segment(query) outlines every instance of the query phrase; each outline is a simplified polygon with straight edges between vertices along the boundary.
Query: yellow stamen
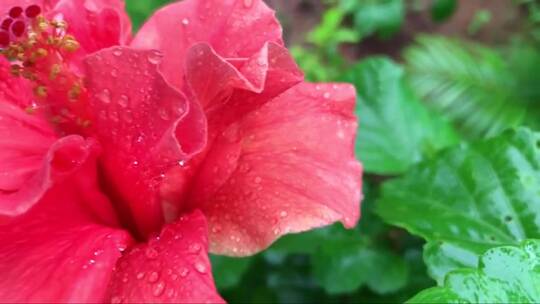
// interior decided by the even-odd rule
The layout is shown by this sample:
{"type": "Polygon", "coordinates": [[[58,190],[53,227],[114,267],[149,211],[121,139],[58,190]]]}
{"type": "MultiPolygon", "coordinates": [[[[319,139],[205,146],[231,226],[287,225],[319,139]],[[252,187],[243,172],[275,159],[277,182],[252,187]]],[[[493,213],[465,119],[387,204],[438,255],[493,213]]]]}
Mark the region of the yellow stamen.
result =
{"type": "Polygon", "coordinates": [[[34,90],[35,95],[39,97],[44,98],[47,96],[47,88],[43,86],[37,86],[34,90]]]}
{"type": "Polygon", "coordinates": [[[73,52],[79,49],[80,45],[72,36],[67,35],[64,39],[62,43],[62,48],[69,52],[73,52]]]}
{"type": "Polygon", "coordinates": [[[25,111],[29,114],[34,114],[36,110],[36,108],[31,106],[27,107],[26,106],[25,111]]]}
{"type": "Polygon", "coordinates": [[[79,98],[81,91],[81,85],[77,83],[75,83],[68,92],[68,96],[69,100],[73,102],[77,100],[79,98]]]}

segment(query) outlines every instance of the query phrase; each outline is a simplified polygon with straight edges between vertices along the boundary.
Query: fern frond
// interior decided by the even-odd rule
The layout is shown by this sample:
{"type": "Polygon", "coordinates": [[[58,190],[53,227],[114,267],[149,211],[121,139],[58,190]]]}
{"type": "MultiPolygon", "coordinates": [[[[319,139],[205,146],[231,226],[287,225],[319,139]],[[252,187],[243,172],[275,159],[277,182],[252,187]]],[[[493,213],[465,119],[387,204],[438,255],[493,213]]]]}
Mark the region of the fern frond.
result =
{"type": "Polygon", "coordinates": [[[455,123],[458,128],[468,137],[481,137],[494,135],[507,128],[520,125],[526,120],[528,103],[519,92],[520,88],[516,75],[513,75],[512,68],[497,51],[474,44],[447,38],[430,36],[421,36],[416,45],[406,50],[404,54],[408,69],[411,83],[417,92],[433,107],[455,123]]]}

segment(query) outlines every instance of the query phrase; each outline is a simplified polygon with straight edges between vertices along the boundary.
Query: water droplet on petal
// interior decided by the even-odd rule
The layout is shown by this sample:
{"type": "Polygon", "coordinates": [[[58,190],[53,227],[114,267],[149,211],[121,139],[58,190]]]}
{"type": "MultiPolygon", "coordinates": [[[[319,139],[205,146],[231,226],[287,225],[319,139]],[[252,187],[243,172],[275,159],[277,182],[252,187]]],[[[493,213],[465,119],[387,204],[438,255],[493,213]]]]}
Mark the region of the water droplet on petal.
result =
{"type": "Polygon", "coordinates": [[[158,114],[160,117],[161,118],[166,121],[170,120],[170,118],[168,110],[164,108],[159,108],[158,110],[158,114]]]}
{"type": "Polygon", "coordinates": [[[189,269],[188,269],[184,267],[184,269],[183,267],[180,271],[180,276],[182,277],[186,277],[189,273],[189,269]]]}
{"type": "Polygon", "coordinates": [[[206,273],[206,266],[201,262],[196,262],[194,265],[194,267],[198,272],[202,274],[206,273]]]}
{"type": "Polygon", "coordinates": [[[255,176],[254,182],[258,184],[261,183],[262,179],[261,177],[257,176],[256,178],[255,176]]]}
{"type": "Polygon", "coordinates": [[[160,63],[162,61],[163,55],[158,51],[151,51],[147,56],[148,61],[152,64],[156,65],[160,63]]]}
{"type": "Polygon", "coordinates": [[[280,212],[280,215],[282,218],[287,217],[288,214],[286,210],[285,212],[284,210],[280,212]]]}
{"type": "Polygon", "coordinates": [[[216,224],[213,228],[212,226],[212,232],[215,233],[220,232],[222,229],[220,225],[216,224]]]}
{"type": "Polygon", "coordinates": [[[166,293],[166,296],[169,298],[173,298],[174,296],[175,290],[171,288],[169,288],[166,293]]]}
{"type": "Polygon", "coordinates": [[[157,281],[159,278],[159,274],[156,272],[152,272],[148,277],[148,282],[152,283],[157,281]]]}
{"type": "Polygon", "coordinates": [[[197,243],[193,243],[195,244],[191,244],[188,249],[191,253],[196,253],[200,252],[201,248],[201,245],[197,243]]]}
{"type": "Polygon", "coordinates": [[[123,108],[124,108],[128,107],[129,103],[129,97],[126,95],[121,95],[118,101],[118,104],[123,108]]]}
{"type": "Polygon", "coordinates": [[[122,54],[122,50],[119,48],[115,48],[117,49],[113,50],[113,55],[118,57],[119,56],[123,55],[122,54]]]}
{"type": "Polygon", "coordinates": [[[98,93],[96,97],[101,101],[106,104],[109,104],[111,101],[110,90],[106,89],[103,89],[102,91],[98,93]]]}
{"type": "Polygon", "coordinates": [[[323,95],[323,96],[325,99],[329,99],[331,95],[329,92],[325,92],[323,95]]]}
{"type": "Polygon", "coordinates": [[[153,290],[152,292],[155,297],[159,297],[164,292],[166,284],[162,280],[154,285],[153,290]]]}
{"type": "Polygon", "coordinates": [[[158,254],[157,250],[151,247],[149,247],[145,249],[145,254],[149,259],[153,259],[157,258],[158,254]]]}
{"type": "Polygon", "coordinates": [[[189,21],[190,23],[189,19],[185,18],[182,19],[182,24],[185,26],[189,25],[189,21]]]}
{"type": "Polygon", "coordinates": [[[114,68],[113,68],[110,73],[112,77],[116,78],[118,75],[118,70],[114,68]]]}
{"type": "Polygon", "coordinates": [[[145,273],[143,272],[139,272],[138,274],[137,272],[136,278],[139,280],[143,279],[145,275],[145,273]]]}
{"type": "Polygon", "coordinates": [[[253,4],[253,0],[244,0],[243,3],[245,8],[250,8],[253,4]]]}

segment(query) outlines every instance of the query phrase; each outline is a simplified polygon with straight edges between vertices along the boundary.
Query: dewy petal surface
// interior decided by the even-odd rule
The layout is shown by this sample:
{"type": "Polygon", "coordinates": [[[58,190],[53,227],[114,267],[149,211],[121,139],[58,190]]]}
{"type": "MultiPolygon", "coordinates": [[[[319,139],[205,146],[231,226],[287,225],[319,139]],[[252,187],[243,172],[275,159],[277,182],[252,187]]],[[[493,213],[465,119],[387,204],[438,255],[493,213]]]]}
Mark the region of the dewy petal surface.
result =
{"type": "Polygon", "coordinates": [[[106,290],[113,268],[123,249],[132,242],[127,232],[98,224],[108,222],[96,210],[106,199],[99,191],[96,184],[95,159],[63,182],[55,184],[29,212],[14,218],[0,218],[0,282],[0,298],[2,302],[47,302],[52,303],[71,302],[104,302],[106,294],[106,290]]]}
{"type": "Polygon", "coordinates": [[[136,48],[157,49],[165,53],[161,68],[167,80],[180,89],[183,85],[185,56],[190,46],[200,42],[208,43],[221,56],[227,58],[243,58],[250,57],[262,48],[265,43],[272,42],[282,45],[281,35],[282,31],[273,11],[261,0],[244,1],[240,0],[186,0],[171,4],[157,11],[141,29],[135,37],[131,45],[136,48]]]}
{"type": "Polygon", "coordinates": [[[229,125],[214,139],[195,179],[189,201],[193,208],[200,208],[209,219],[211,247],[212,252],[231,255],[248,255],[265,248],[278,237],[283,234],[302,231],[321,226],[340,220],[347,227],[353,227],[358,219],[361,194],[361,167],[353,154],[353,146],[357,125],[353,112],[355,100],[354,88],[350,85],[332,84],[319,85],[303,83],[294,87],[229,125]]]}
{"type": "Polygon", "coordinates": [[[52,17],[61,16],[68,24],[68,32],[74,36],[81,45],[84,54],[88,54],[102,49],[116,45],[125,45],[131,40],[131,22],[124,8],[124,1],[120,0],[59,0],[52,11],[47,13],[52,17]]]}
{"type": "Polygon", "coordinates": [[[209,117],[216,115],[221,116],[226,112],[233,115],[233,119],[237,119],[244,114],[255,109],[270,99],[303,80],[303,74],[299,69],[287,49],[273,42],[268,42],[250,57],[241,59],[229,60],[221,56],[207,43],[199,43],[192,46],[188,51],[186,58],[186,78],[189,88],[202,106],[209,117]]]}
{"type": "MultiPolygon", "coordinates": [[[[44,120],[26,113],[16,106],[0,101],[0,215],[15,216],[24,213],[40,200],[53,185],[66,179],[85,164],[95,158],[99,150],[97,145],[94,141],[85,139],[76,135],[69,136],[58,139],[51,128],[44,120]]],[[[103,216],[110,218],[110,212],[106,211],[103,216]]]]}
{"type": "Polygon", "coordinates": [[[188,101],[184,95],[169,85],[157,70],[161,55],[157,52],[115,47],[97,53],[87,58],[86,63],[88,89],[92,97],[88,109],[93,115],[90,134],[99,140],[103,147],[103,164],[109,180],[119,193],[132,213],[139,229],[142,234],[158,231],[163,222],[163,214],[159,197],[159,187],[168,170],[181,166],[206,146],[206,119],[198,104],[188,101]]]}
{"type": "Polygon", "coordinates": [[[111,303],[223,303],[214,285],[208,253],[207,231],[205,218],[199,211],[191,214],[180,217],[176,222],[166,225],[158,237],[150,239],[148,244],[143,244],[131,249],[119,261],[110,286],[111,303]]]}
{"type": "Polygon", "coordinates": [[[4,57],[0,57],[0,102],[6,102],[24,108],[31,106],[31,103],[34,97],[32,92],[32,88],[30,82],[26,79],[15,77],[10,73],[10,62],[5,59],[4,57]]]}

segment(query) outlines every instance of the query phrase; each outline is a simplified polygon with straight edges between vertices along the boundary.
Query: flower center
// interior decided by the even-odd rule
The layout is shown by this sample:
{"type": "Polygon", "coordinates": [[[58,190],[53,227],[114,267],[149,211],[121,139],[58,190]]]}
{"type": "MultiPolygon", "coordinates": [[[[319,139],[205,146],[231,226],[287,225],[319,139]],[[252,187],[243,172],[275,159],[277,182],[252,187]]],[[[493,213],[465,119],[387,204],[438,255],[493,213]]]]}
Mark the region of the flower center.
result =
{"type": "Polygon", "coordinates": [[[45,110],[45,112],[55,124],[61,125],[60,129],[71,133],[74,128],[87,127],[91,121],[84,118],[84,107],[78,104],[86,99],[86,91],[84,87],[82,77],[74,72],[78,69],[71,62],[80,45],[75,38],[67,33],[68,25],[63,19],[61,15],[48,19],[42,15],[42,8],[37,5],[31,5],[25,8],[17,6],[11,8],[0,24],[0,53],[10,61],[12,75],[28,79],[33,85],[36,100],[26,109],[30,114],[38,110],[45,110]]]}

